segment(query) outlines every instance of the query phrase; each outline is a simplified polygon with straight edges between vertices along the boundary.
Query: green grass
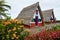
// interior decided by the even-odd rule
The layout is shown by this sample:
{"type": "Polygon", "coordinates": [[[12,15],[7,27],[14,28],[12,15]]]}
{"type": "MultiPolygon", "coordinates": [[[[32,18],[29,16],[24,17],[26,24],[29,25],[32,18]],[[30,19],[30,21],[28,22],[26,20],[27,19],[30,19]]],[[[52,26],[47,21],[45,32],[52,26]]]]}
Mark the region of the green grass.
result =
{"type": "Polygon", "coordinates": [[[56,30],[60,30],[60,26],[55,26],[51,29],[56,30]]]}

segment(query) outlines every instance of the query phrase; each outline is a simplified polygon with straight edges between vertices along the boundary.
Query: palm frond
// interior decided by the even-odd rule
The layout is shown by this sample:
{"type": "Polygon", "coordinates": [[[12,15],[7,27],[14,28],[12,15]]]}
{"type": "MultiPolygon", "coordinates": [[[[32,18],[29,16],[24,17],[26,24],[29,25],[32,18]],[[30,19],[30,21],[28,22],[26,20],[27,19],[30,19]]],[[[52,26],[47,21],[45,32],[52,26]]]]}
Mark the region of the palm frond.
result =
{"type": "Polygon", "coordinates": [[[0,6],[5,7],[11,9],[11,7],[10,6],[5,4],[1,4],[0,6]]]}
{"type": "Polygon", "coordinates": [[[0,4],[4,4],[5,2],[6,1],[2,0],[0,2],[0,4]]]}
{"type": "Polygon", "coordinates": [[[1,13],[0,11],[0,15],[5,16],[3,17],[7,17],[7,14],[5,13],[1,13]]]}
{"type": "Polygon", "coordinates": [[[2,7],[0,7],[0,12],[8,11],[9,10],[2,7]]]}
{"type": "Polygon", "coordinates": [[[3,15],[1,16],[7,17],[7,14],[4,12],[9,10],[7,8],[11,9],[12,8],[8,5],[4,3],[7,3],[3,0],[1,1],[0,2],[0,15],[3,15]]]}
{"type": "Polygon", "coordinates": [[[2,7],[6,7],[10,9],[12,8],[8,5],[4,3],[7,3],[3,0],[1,1],[0,2],[0,6],[2,7]]]}

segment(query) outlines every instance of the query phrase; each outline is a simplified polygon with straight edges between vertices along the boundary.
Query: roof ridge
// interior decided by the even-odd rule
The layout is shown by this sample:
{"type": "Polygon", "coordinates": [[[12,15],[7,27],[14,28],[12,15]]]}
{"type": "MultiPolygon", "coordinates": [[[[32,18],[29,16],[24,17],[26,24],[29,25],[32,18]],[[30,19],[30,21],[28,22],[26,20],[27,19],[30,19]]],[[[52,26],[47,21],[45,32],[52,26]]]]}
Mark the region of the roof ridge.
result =
{"type": "Polygon", "coordinates": [[[35,3],[26,7],[23,8],[22,10],[26,11],[24,10],[29,9],[35,6],[38,6],[39,4],[39,2],[38,2],[36,3],[35,3]]]}
{"type": "Polygon", "coordinates": [[[44,10],[41,12],[48,11],[53,11],[53,9],[47,9],[49,10],[44,10]]]}

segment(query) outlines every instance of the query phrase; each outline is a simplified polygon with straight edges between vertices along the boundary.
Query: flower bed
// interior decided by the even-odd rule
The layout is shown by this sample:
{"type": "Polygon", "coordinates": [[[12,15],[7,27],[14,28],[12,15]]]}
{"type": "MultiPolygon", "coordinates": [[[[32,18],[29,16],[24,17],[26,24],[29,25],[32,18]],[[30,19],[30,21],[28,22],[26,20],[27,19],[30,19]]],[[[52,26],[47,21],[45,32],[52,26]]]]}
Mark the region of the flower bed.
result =
{"type": "Polygon", "coordinates": [[[14,20],[12,19],[3,19],[1,20],[0,21],[0,39],[3,40],[23,40],[24,38],[25,37],[29,35],[30,30],[28,29],[24,30],[23,26],[24,27],[22,24],[22,22],[15,19],[14,20]]]}
{"type": "Polygon", "coordinates": [[[42,31],[35,34],[31,35],[24,39],[27,40],[60,40],[60,30],[54,30],[56,31],[50,30],[48,31],[42,31]]]}

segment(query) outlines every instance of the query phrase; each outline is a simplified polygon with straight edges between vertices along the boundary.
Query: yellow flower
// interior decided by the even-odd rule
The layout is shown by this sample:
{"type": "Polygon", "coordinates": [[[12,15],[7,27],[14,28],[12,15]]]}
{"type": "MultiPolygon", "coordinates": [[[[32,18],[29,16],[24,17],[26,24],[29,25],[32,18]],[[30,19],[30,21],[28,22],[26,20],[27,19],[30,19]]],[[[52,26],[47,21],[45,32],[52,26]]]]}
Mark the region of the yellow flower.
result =
{"type": "Polygon", "coordinates": [[[4,22],[5,25],[12,24],[9,22],[4,22]]]}
{"type": "Polygon", "coordinates": [[[17,33],[16,31],[15,33],[17,33]]]}
{"type": "Polygon", "coordinates": [[[7,38],[9,38],[9,35],[6,35],[7,38]]]}
{"type": "Polygon", "coordinates": [[[14,32],[13,37],[17,38],[16,37],[16,34],[14,32]]]}
{"type": "Polygon", "coordinates": [[[12,30],[8,30],[8,33],[12,32],[10,31],[12,30]]]}
{"type": "Polygon", "coordinates": [[[18,28],[19,31],[21,28],[18,28]]]}
{"type": "Polygon", "coordinates": [[[20,26],[20,28],[24,27],[22,26],[24,25],[20,26]]]}
{"type": "Polygon", "coordinates": [[[16,22],[19,24],[22,22],[18,21],[16,22]]]}
{"type": "Polygon", "coordinates": [[[16,27],[14,27],[13,30],[14,32],[16,29],[16,27]]]}
{"type": "Polygon", "coordinates": [[[19,37],[16,37],[17,40],[19,37]]]}
{"type": "Polygon", "coordinates": [[[14,19],[15,24],[18,20],[16,19],[14,19]]]}
{"type": "Polygon", "coordinates": [[[14,39],[14,37],[10,38],[13,39],[14,39]]]}
{"type": "Polygon", "coordinates": [[[24,31],[29,32],[32,30],[27,29],[24,31]]]}
{"type": "Polygon", "coordinates": [[[11,24],[11,22],[6,22],[9,24],[11,24]]]}
{"type": "Polygon", "coordinates": [[[13,21],[13,19],[10,19],[10,21],[13,21]]]}
{"type": "Polygon", "coordinates": [[[9,35],[5,35],[8,37],[9,37],[9,35]]]}

